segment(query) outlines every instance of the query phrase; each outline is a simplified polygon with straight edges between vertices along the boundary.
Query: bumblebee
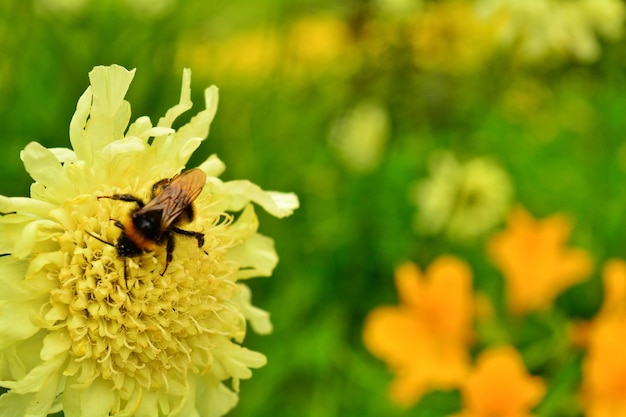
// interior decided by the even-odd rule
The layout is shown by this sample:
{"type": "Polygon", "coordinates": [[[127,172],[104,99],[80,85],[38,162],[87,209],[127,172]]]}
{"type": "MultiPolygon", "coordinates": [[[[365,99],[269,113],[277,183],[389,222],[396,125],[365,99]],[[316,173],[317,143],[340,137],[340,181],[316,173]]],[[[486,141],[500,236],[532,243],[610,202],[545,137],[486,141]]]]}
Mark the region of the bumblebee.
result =
{"type": "Polygon", "coordinates": [[[204,245],[204,234],[199,232],[185,230],[178,227],[181,223],[193,221],[194,215],[193,203],[201,192],[206,182],[206,175],[202,170],[195,168],[168,179],[163,179],[154,184],[152,188],[152,197],[150,201],[146,202],[130,194],[115,194],[108,196],[99,196],[98,200],[104,198],[133,203],[137,205],[123,221],[115,220],[115,226],[121,229],[122,233],[115,244],[110,243],[90,233],[90,235],[104,243],[115,247],[120,257],[133,257],[145,252],[154,250],[161,246],[166,245],[166,259],[165,268],[161,274],[165,273],[172,259],[175,246],[175,234],[196,238],[199,249],[204,245]]]}

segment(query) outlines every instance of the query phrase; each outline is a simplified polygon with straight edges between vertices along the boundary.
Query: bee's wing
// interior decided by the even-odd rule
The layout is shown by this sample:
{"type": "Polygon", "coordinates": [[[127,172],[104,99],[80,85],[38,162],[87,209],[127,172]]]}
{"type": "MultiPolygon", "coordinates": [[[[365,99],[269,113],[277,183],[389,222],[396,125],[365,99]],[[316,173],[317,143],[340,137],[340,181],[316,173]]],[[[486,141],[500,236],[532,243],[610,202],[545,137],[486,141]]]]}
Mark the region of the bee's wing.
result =
{"type": "Polygon", "coordinates": [[[155,197],[142,208],[140,212],[144,213],[157,210],[162,212],[161,221],[161,231],[166,230],[186,209],[200,194],[206,182],[206,174],[201,170],[196,168],[185,172],[174,178],[167,186],[163,188],[162,192],[155,197]]]}

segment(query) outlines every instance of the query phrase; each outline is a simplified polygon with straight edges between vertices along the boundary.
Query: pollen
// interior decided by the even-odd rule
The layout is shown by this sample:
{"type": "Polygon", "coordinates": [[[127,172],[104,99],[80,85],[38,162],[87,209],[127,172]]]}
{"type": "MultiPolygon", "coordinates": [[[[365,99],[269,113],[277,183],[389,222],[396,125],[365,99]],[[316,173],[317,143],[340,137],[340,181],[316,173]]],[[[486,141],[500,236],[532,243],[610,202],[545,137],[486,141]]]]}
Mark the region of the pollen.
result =
{"type": "Polygon", "coordinates": [[[55,319],[50,327],[66,331],[70,341],[70,362],[63,374],[87,384],[99,377],[111,381],[116,389],[124,389],[131,382],[148,391],[169,390],[172,383],[183,384],[189,372],[202,373],[211,367],[215,335],[230,336],[236,327],[228,323],[242,323],[241,313],[228,302],[239,290],[232,277],[239,266],[223,258],[231,243],[224,236],[230,222],[229,216],[219,215],[196,219],[189,227],[206,233],[205,247],[199,248],[195,238],[177,237],[173,259],[164,274],[166,250],[163,246],[135,257],[120,257],[113,245],[120,233],[111,220],[128,213],[129,203],[101,200],[96,195],[82,197],[68,202],[57,211],[56,216],[65,219],[67,229],[58,239],[64,261],[57,272],[58,287],[51,292],[49,303],[44,306],[43,317],[55,319]],[[100,235],[107,244],[93,237],[100,235]]]}

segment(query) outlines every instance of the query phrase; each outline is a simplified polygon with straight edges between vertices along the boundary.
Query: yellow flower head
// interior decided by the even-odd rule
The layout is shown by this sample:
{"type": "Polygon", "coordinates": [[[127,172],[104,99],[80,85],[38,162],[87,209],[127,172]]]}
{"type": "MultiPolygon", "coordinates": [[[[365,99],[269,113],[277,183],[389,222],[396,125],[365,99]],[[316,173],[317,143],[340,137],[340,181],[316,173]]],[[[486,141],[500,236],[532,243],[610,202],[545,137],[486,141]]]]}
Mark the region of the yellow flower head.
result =
{"type": "Polygon", "coordinates": [[[148,117],[141,117],[129,126],[130,104],[123,99],[135,73],[118,66],[96,67],[89,75],[91,85],[81,97],[70,125],[71,148],[48,149],[31,142],[20,155],[33,181],[30,198],[0,198],[0,253],[9,255],[0,258],[0,384],[10,390],[0,397],[0,415],[43,416],[63,409],[66,417],[93,416],[221,416],[233,407],[239,397],[221,382],[231,378],[236,392],[239,379],[251,377],[251,369],[265,364],[265,356],[240,346],[246,332],[246,319],[259,333],[272,331],[267,313],[250,305],[250,290],[238,280],[270,274],[277,261],[272,240],[257,233],[258,222],[252,203],[256,203],[277,217],[287,216],[299,205],[295,195],[264,191],[248,181],[221,182],[217,177],[225,167],[214,154],[200,166],[201,192],[194,202],[195,217],[188,215],[170,244],[156,245],[135,256],[121,257],[115,245],[122,232],[112,219],[125,220],[138,203],[97,197],[129,194],[145,202],[151,199],[153,183],[179,175],[192,153],[206,136],[217,107],[217,90],[214,86],[205,91],[206,108],[177,130],[171,127],[177,117],[190,108],[190,72],[185,69],[180,102],[154,125],[148,117]],[[204,241],[183,235],[183,229],[204,236],[204,241]]]}
{"type": "Polygon", "coordinates": [[[523,209],[519,208],[512,211],[509,217],[507,229],[492,238],[488,247],[491,258],[503,273],[507,285],[509,304],[512,311],[517,314],[549,307],[558,294],[570,286],[587,278],[591,271],[592,262],[589,254],[583,250],[571,249],[564,247],[571,228],[569,221],[563,215],[556,215],[540,221],[535,220],[523,209]]]}
{"type": "Polygon", "coordinates": [[[441,257],[432,264],[424,276],[415,264],[404,264],[396,270],[396,286],[402,303],[398,306],[380,307],[372,311],[367,318],[364,329],[364,343],[371,352],[388,363],[398,376],[391,389],[392,398],[400,404],[409,405],[417,401],[427,390],[440,388],[444,389],[458,386],[466,373],[469,365],[467,346],[472,336],[471,324],[472,318],[472,308],[471,271],[465,263],[453,257],[441,257]]]}
{"type": "Polygon", "coordinates": [[[499,347],[482,352],[478,358],[475,369],[470,373],[461,389],[465,410],[456,417],[532,417],[530,410],[541,400],[545,393],[545,384],[540,378],[529,375],[519,354],[516,350],[510,347],[499,347]]]}
{"type": "Polygon", "coordinates": [[[495,42],[493,25],[489,22],[481,21],[475,12],[470,2],[453,0],[429,4],[422,13],[418,13],[416,18],[410,28],[410,40],[413,51],[413,59],[417,67],[424,69],[458,74],[476,69],[488,59],[494,48],[495,42]]]}

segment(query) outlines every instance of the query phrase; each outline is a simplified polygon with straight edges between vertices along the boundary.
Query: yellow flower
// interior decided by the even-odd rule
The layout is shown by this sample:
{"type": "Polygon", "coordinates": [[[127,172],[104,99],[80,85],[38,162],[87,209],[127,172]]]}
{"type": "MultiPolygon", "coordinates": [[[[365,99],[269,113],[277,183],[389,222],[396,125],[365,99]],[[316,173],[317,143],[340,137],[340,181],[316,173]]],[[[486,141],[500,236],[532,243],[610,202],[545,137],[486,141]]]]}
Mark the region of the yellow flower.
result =
{"type": "Polygon", "coordinates": [[[503,218],[509,206],[512,195],[512,186],[508,176],[493,160],[486,158],[478,158],[460,164],[450,152],[434,155],[430,162],[431,177],[418,183],[413,195],[418,211],[414,220],[416,231],[428,234],[445,233],[449,238],[462,241],[476,238],[498,224],[503,218]]]}
{"type": "Polygon", "coordinates": [[[413,51],[415,65],[421,68],[456,74],[475,69],[485,62],[494,49],[495,42],[493,24],[480,19],[475,12],[470,2],[453,0],[431,4],[423,12],[418,14],[410,29],[410,40],[413,51]]]}
{"type": "Polygon", "coordinates": [[[461,389],[464,403],[464,411],[455,417],[529,417],[533,415],[529,411],[541,400],[545,393],[545,384],[540,378],[529,375],[519,354],[514,348],[506,347],[493,348],[483,352],[478,357],[475,369],[470,373],[461,389]]]}
{"type": "Polygon", "coordinates": [[[200,42],[187,40],[181,44],[179,50],[179,62],[192,62],[194,70],[206,78],[217,77],[221,79],[234,81],[238,83],[245,82],[259,82],[265,80],[275,72],[283,58],[283,48],[280,38],[274,29],[267,27],[262,27],[239,33],[228,38],[217,41],[210,41],[200,42]]]}
{"type": "Polygon", "coordinates": [[[582,393],[583,405],[586,417],[626,417],[626,398],[624,394],[626,390],[626,262],[619,260],[611,260],[605,266],[603,275],[605,292],[605,298],[602,308],[589,326],[587,337],[587,343],[588,351],[583,363],[583,372],[582,393]]]}
{"type": "Polygon", "coordinates": [[[111,219],[124,219],[136,204],[97,197],[128,193],[148,201],[154,182],[180,174],[189,158],[208,133],[217,105],[217,90],[214,86],[205,91],[206,108],[177,130],[171,127],[177,117],[190,108],[190,70],[184,70],[180,101],[153,125],[148,117],[140,117],[129,126],[130,104],[123,99],[135,73],[118,66],[96,67],[89,75],[91,85],[80,98],[70,125],[70,139],[73,149],[59,148],[48,149],[37,143],[30,143],[20,155],[33,181],[30,198],[0,196],[0,253],[11,254],[0,258],[0,385],[10,390],[0,397],[0,415],[43,416],[63,409],[66,417],[93,416],[221,416],[235,405],[239,396],[222,383],[231,378],[236,392],[241,378],[251,377],[250,369],[265,365],[265,356],[240,346],[246,333],[246,319],[260,333],[272,331],[267,313],[250,305],[250,290],[238,280],[270,275],[277,259],[272,240],[257,233],[258,222],[252,203],[256,203],[277,217],[287,216],[299,205],[295,195],[264,191],[248,181],[221,182],[218,178],[225,166],[214,154],[198,167],[206,174],[206,183],[195,203],[196,218],[183,228],[205,234],[202,248],[195,239],[176,235],[173,257],[166,270],[166,247],[122,259],[110,242],[115,243],[121,232],[111,219]]]}
{"type": "Polygon", "coordinates": [[[341,74],[352,69],[355,64],[355,52],[349,25],[342,20],[332,15],[319,14],[302,17],[291,22],[286,29],[285,37],[287,41],[285,46],[284,69],[285,74],[288,78],[298,80],[318,77],[327,73],[341,74]]]}
{"type": "Polygon", "coordinates": [[[424,276],[415,264],[404,264],[396,270],[396,285],[402,305],[381,307],[372,311],[366,319],[363,336],[365,344],[372,353],[388,363],[397,376],[391,388],[392,399],[405,406],[415,403],[429,389],[445,389],[457,387],[467,372],[469,364],[469,356],[467,348],[472,336],[472,308],[471,271],[465,263],[453,257],[441,257],[432,264],[424,276]]]}
{"type": "Polygon", "coordinates": [[[626,15],[626,8],[621,0],[527,0],[523,1],[513,0],[479,0],[478,7],[485,16],[495,18],[498,22],[500,27],[498,36],[501,44],[514,50],[522,60],[535,61],[549,57],[572,57],[577,60],[587,62],[596,60],[601,52],[597,35],[610,39],[616,39],[622,36],[622,29],[626,15]]]}
{"type": "Polygon", "coordinates": [[[521,314],[530,311],[548,308],[556,296],[570,286],[587,278],[591,271],[592,262],[589,254],[583,250],[571,249],[564,247],[571,228],[569,221],[563,215],[555,215],[541,221],[537,221],[521,208],[512,211],[509,217],[507,229],[492,238],[488,248],[491,258],[503,273],[507,286],[509,306],[514,313],[521,314]]]}

